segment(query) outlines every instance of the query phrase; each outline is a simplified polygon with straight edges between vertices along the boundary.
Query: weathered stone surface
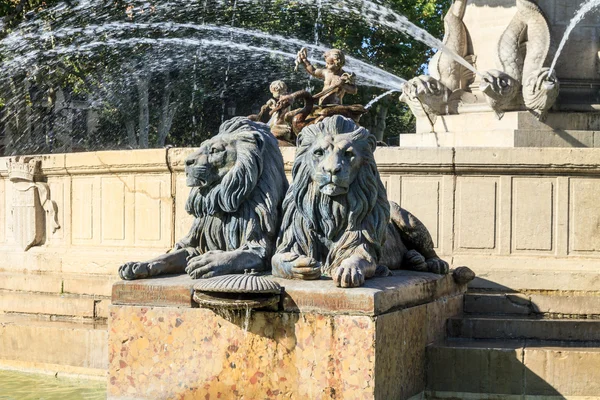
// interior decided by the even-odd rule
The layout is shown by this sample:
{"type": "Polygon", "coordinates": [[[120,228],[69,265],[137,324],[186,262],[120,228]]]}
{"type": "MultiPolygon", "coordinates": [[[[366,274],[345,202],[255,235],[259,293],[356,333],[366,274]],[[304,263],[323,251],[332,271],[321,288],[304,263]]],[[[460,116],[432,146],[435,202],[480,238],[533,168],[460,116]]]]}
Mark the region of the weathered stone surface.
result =
{"type": "Polygon", "coordinates": [[[543,343],[537,344],[530,344],[525,348],[524,357],[525,375],[523,379],[525,394],[531,396],[563,396],[569,398],[577,396],[595,398],[600,394],[600,347],[565,347],[564,343],[543,343]]]}
{"type": "Polygon", "coordinates": [[[467,258],[473,262],[477,277],[468,285],[475,289],[493,290],[498,292],[507,291],[561,291],[596,292],[600,284],[600,272],[596,270],[591,270],[591,260],[588,268],[581,268],[577,270],[567,269],[564,264],[571,266],[579,264],[587,264],[587,260],[583,260],[574,258],[566,261],[562,264],[562,269],[559,265],[561,259],[546,259],[547,269],[530,268],[530,264],[536,264],[542,260],[531,259],[526,262],[528,264],[521,264],[519,259],[513,260],[517,265],[506,268],[497,268],[501,265],[507,265],[511,262],[510,258],[468,257],[455,257],[460,263],[464,263],[467,258]],[[483,265],[487,264],[487,268],[483,265]]]}
{"type": "Polygon", "coordinates": [[[119,281],[114,284],[112,290],[112,303],[115,304],[125,305],[129,304],[151,306],[168,306],[191,307],[194,305],[192,297],[194,281],[187,275],[172,276],[147,279],[135,281],[119,281]]]}
{"type": "Polygon", "coordinates": [[[459,316],[463,314],[464,296],[456,296],[452,297],[446,297],[432,303],[427,303],[427,334],[426,343],[430,344],[441,340],[446,337],[447,325],[448,316],[459,316]]]}
{"type": "Polygon", "coordinates": [[[0,291],[0,311],[33,314],[41,314],[71,317],[94,318],[95,302],[98,301],[91,297],[84,298],[79,296],[38,293],[4,291],[0,291]]]}
{"type": "Polygon", "coordinates": [[[428,370],[427,375],[427,389],[430,391],[482,393],[491,393],[499,395],[514,395],[522,393],[522,379],[524,372],[524,367],[522,363],[523,351],[523,343],[518,341],[488,341],[451,340],[427,347],[428,370]]]}
{"type": "Polygon", "coordinates": [[[243,318],[230,322],[205,309],[150,308],[114,305],[111,309],[109,349],[109,398],[208,398],[336,398],[373,398],[375,351],[373,340],[376,322],[369,316],[323,316],[308,314],[253,313],[248,324],[248,332],[243,331],[243,318]]]}
{"type": "MultiPolygon", "coordinates": [[[[466,291],[466,286],[456,284],[451,275],[440,276],[435,274],[410,271],[394,271],[394,275],[390,277],[368,279],[363,287],[350,290],[335,287],[330,280],[300,281],[270,277],[285,289],[282,305],[285,312],[305,312],[363,314],[372,316],[395,310],[427,303],[440,298],[456,296],[466,291]]],[[[130,282],[125,281],[114,283],[112,304],[132,304],[148,306],[167,306],[188,307],[192,306],[191,293],[195,281],[185,274],[130,282]]]]}
{"type": "Polygon", "coordinates": [[[96,295],[110,298],[112,290],[112,284],[117,281],[117,277],[113,276],[49,273],[21,272],[12,271],[14,272],[0,272],[0,289],[31,292],[56,293],[61,294],[66,293],[73,294],[96,295]]]}
{"type": "MultiPolygon", "coordinates": [[[[231,398],[274,398],[371,399],[406,398],[422,392],[425,381],[425,347],[429,341],[441,339],[445,320],[461,311],[463,286],[456,285],[450,275],[442,277],[434,274],[399,271],[396,276],[368,280],[365,287],[350,290],[332,287],[330,280],[308,281],[276,280],[281,283],[295,283],[285,287],[287,300],[283,302],[283,310],[276,312],[253,311],[247,320],[244,312],[223,317],[208,309],[191,307],[189,290],[196,283],[186,275],[128,282],[115,282],[113,303],[119,303],[120,290],[134,283],[142,294],[137,301],[155,306],[114,305],[110,307],[109,328],[109,399],[143,398],[202,398],[207,395],[231,398]],[[170,293],[161,307],[157,297],[149,299],[142,293],[148,289],[152,292],[170,293]],[[187,293],[186,300],[172,301],[172,293],[187,293]],[[307,299],[319,299],[309,304],[307,299]]],[[[137,300],[133,297],[126,297],[130,304],[137,300]]]]}
{"type": "Polygon", "coordinates": [[[600,351],[599,342],[542,341],[530,340],[494,340],[450,339],[427,347],[428,365],[428,378],[425,399],[542,399],[546,400],[571,399],[597,399],[600,392],[599,379],[600,351]]]}
{"type": "Polygon", "coordinates": [[[376,347],[375,368],[375,399],[403,399],[420,392],[425,385],[425,347],[427,343],[427,329],[423,328],[423,323],[428,324],[431,310],[427,307],[439,307],[439,301],[383,315],[377,317],[375,340],[376,347]],[[390,379],[396,380],[393,385],[388,384],[390,379]]]}
{"type": "Polygon", "coordinates": [[[554,291],[543,294],[539,293],[503,293],[497,294],[469,293],[465,295],[465,312],[475,314],[489,314],[546,315],[553,316],[558,315],[575,316],[591,316],[600,315],[600,296],[598,292],[572,292],[554,291]]]}

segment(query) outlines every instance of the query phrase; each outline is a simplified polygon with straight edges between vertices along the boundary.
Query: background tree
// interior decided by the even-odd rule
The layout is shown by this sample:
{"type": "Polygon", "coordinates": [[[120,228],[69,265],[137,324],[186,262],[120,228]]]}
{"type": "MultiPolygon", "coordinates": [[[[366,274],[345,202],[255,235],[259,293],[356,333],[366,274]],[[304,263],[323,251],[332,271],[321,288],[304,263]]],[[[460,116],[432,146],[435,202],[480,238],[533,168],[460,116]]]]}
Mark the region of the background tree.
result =
{"type": "MultiPolygon", "coordinates": [[[[421,73],[434,51],[407,36],[384,27],[369,24],[360,13],[340,13],[326,1],[255,0],[143,1],[103,0],[89,3],[30,0],[10,0],[0,4],[0,60],[4,68],[0,72],[0,135],[4,136],[7,154],[151,147],[196,145],[216,132],[222,121],[233,116],[254,114],[269,98],[268,84],[275,79],[284,79],[292,91],[310,87],[315,93],[321,90],[322,82],[308,79],[304,71],[294,72],[294,55],[304,42],[342,50],[347,54],[406,79],[421,73]],[[280,35],[299,40],[296,44],[262,37],[245,35],[228,27],[280,35]]],[[[380,138],[394,142],[400,133],[414,131],[414,119],[395,93],[381,100],[360,121],[380,138]]],[[[443,33],[443,14],[452,0],[392,0],[384,4],[439,38],[443,33]]],[[[346,97],[345,102],[365,104],[386,90],[362,84],[356,95],[346,97]]],[[[311,51],[312,58],[322,60],[321,51],[311,51]]],[[[360,2],[347,0],[347,4],[360,6],[360,2]]]]}

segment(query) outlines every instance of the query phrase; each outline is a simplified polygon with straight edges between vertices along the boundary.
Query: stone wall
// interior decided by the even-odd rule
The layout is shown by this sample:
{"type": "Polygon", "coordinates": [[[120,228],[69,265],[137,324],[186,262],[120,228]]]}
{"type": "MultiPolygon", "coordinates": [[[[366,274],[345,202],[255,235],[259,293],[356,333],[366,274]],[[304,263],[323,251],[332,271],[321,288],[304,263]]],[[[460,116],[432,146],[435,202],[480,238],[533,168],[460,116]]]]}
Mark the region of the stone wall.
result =
{"type": "MultiPolygon", "coordinates": [[[[455,265],[467,265],[484,277],[506,286],[518,288],[553,289],[567,285],[573,290],[582,290],[598,281],[597,263],[600,257],[600,204],[597,200],[600,189],[600,151],[592,149],[471,149],[467,148],[419,149],[379,148],[376,153],[376,159],[390,198],[419,217],[431,231],[438,252],[455,265]],[[515,275],[513,271],[522,271],[526,276],[515,275]],[[540,276],[529,280],[530,274],[540,276]]],[[[24,222],[13,217],[13,189],[5,165],[8,158],[0,158],[0,223],[0,270],[115,276],[119,264],[127,260],[144,259],[168,250],[175,240],[186,234],[192,220],[183,209],[188,193],[183,172],[183,160],[190,149],[153,150],[83,153],[43,156],[41,169],[57,205],[59,228],[53,233],[51,224],[47,222],[45,242],[26,251],[18,247],[13,236],[15,226],[24,222]]],[[[284,149],[286,168],[290,169],[294,150],[284,149]]],[[[109,285],[103,285],[101,293],[109,295],[109,285]]]]}

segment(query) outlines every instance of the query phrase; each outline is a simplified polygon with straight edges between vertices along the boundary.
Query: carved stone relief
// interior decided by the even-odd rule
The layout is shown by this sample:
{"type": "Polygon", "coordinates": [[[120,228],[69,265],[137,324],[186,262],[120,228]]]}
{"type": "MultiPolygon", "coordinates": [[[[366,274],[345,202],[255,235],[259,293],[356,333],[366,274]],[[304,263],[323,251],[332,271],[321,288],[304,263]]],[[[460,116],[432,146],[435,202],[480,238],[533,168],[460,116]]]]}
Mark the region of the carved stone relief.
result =
{"type": "Polygon", "coordinates": [[[11,210],[12,216],[12,226],[13,236],[19,247],[26,251],[33,247],[44,243],[46,230],[46,219],[49,218],[52,224],[53,232],[60,228],[57,217],[57,204],[50,199],[50,189],[47,183],[34,181],[39,177],[41,160],[30,157],[16,157],[8,159],[7,164],[9,179],[13,184],[13,194],[11,210]]]}

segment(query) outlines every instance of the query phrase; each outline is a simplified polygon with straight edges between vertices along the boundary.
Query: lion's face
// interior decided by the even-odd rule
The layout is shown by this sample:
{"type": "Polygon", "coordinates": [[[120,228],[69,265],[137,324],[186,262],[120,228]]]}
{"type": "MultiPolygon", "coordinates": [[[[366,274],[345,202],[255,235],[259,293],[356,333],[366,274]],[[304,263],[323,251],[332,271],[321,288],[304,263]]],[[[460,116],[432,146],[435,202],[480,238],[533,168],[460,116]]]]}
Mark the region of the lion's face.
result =
{"type": "Polygon", "coordinates": [[[237,158],[236,148],[230,137],[217,136],[202,143],[201,147],[196,151],[187,157],[185,162],[186,184],[190,187],[211,188],[218,184],[235,165],[237,158]]]}
{"type": "Polygon", "coordinates": [[[336,196],[348,193],[350,186],[355,180],[364,161],[364,156],[365,146],[361,146],[353,142],[350,136],[341,134],[342,135],[324,135],[317,138],[312,145],[307,154],[307,160],[313,164],[311,169],[313,182],[318,186],[320,192],[328,196],[336,196]]]}

